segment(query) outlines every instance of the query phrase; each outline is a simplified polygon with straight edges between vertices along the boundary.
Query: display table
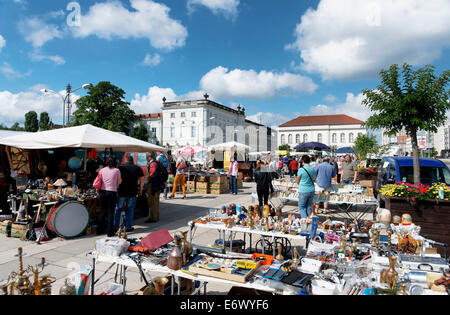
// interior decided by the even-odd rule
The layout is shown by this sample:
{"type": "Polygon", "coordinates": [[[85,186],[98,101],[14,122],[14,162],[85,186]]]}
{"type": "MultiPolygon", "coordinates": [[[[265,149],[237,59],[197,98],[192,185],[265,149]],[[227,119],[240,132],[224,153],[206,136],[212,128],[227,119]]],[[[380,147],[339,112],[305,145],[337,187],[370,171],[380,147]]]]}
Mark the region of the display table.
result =
{"type": "MultiPolygon", "coordinates": [[[[261,281],[257,280],[243,283],[222,279],[200,275],[195,275],[179,270],[178,271],[172,270],[167,267],[147,261],[144,259],[141,264],[142,270],[145,272],[154,272],[172,276],[171,294],[174,295],[175,276],[178,280],[182,278],[202,283],[191,295],[199,294],[201,289],[204,288],[204,293],[206,296],[207,284],[210,283],[221,284],[267,292],[275,293],[275,289],[268,286],[261,281]]],[[[91,294],[93,295],[95,291],[95,286],[101,278],[105,275],[115,266],[120,266],[120,282],[123,286],[123,292],[125,292],[126,286],[126,270],[129,268],[138,268],[134,261],[129,256],[125,254],[118,257],[114,257],[101,255],[97,255],[94,251],[86,255],[92,259],[92,271],[91,294]],[[98,262],[108,263],[112,265],[99,277],[95,280],[95,267],[98,262]]],[[[178,295],[181,295],[181,285],[178,285],[178,295]]],[[[286,288],[291,286],[284,285],[286,288]]]]}

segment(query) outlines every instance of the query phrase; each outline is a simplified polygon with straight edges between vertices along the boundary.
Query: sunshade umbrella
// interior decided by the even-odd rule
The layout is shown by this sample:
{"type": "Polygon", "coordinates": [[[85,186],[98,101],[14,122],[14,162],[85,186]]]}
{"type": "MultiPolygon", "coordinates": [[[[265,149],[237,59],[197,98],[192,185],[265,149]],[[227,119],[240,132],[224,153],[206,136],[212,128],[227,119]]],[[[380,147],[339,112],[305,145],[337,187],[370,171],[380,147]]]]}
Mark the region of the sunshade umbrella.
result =
{"type": "Polygon", "coordinates": [[[307,142],[309,143],[304,143],[296,146],[294,149],[296,150],[300,150],[304,149],[320,151],[331,151],[330,147],[322,143],[316,142],[307,142]]]}
{"type": "Polygon", "coordinates": [[[335,151],[335,154],[353,154],[358,152],[357,150],[351,147],[342,147],[344,148],[340,148],[335,151]]]}

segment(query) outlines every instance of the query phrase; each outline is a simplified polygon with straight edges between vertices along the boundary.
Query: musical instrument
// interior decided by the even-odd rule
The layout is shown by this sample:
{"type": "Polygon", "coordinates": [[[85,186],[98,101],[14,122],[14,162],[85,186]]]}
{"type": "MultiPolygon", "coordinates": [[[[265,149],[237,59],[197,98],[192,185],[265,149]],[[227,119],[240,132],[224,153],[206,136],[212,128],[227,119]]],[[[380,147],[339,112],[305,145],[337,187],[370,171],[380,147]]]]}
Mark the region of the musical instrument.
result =
{"type": "Polygon", "coordinates": [[[72,238],[78,236],[85,231],[88,225],[89,221],[89,213],[85,206],[78,202],[74,201],[67,202],[58,204],[51,209],[48,215],[46,220],[47,228],[54,233],[60,237],[65,238],[72,238]]]}

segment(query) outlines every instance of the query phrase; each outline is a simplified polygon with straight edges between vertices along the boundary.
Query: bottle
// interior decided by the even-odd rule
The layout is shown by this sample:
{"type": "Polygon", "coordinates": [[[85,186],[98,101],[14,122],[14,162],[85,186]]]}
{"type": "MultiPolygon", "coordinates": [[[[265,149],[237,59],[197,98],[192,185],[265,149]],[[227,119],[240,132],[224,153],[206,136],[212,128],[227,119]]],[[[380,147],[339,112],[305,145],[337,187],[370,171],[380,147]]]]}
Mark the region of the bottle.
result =
{"type": "Polygon", "coordinates": [[[439,189],[438,199],[440,200],[444,200],[445,196],[444,189],[445,188],[441,187],[439,189]]]}

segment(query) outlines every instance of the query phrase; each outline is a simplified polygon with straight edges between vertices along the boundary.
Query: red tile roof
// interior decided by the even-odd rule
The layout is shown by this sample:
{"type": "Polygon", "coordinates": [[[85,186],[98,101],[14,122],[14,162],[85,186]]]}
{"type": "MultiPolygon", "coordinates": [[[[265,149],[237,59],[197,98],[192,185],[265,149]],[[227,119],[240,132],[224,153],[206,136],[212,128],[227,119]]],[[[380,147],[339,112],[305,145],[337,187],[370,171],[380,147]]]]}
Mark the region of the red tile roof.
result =
{"type": "Polygon", "coordinates": [[[135,118],[139,119],[138,118],[144,119],[147,118],[160,118],[164,115],[161,113],[156,113],[154,114],[137,114],[136,113],[135,118]]]}
{"type": "Polygon", "coordinates": [[[342,125],[359,124],[363,124],[364,122],[346,115],[324,115],[320,116],[301,116],[295,119],[285,123],[278,127],[292,127],[304,126],[327,125],[342,125]]]}

